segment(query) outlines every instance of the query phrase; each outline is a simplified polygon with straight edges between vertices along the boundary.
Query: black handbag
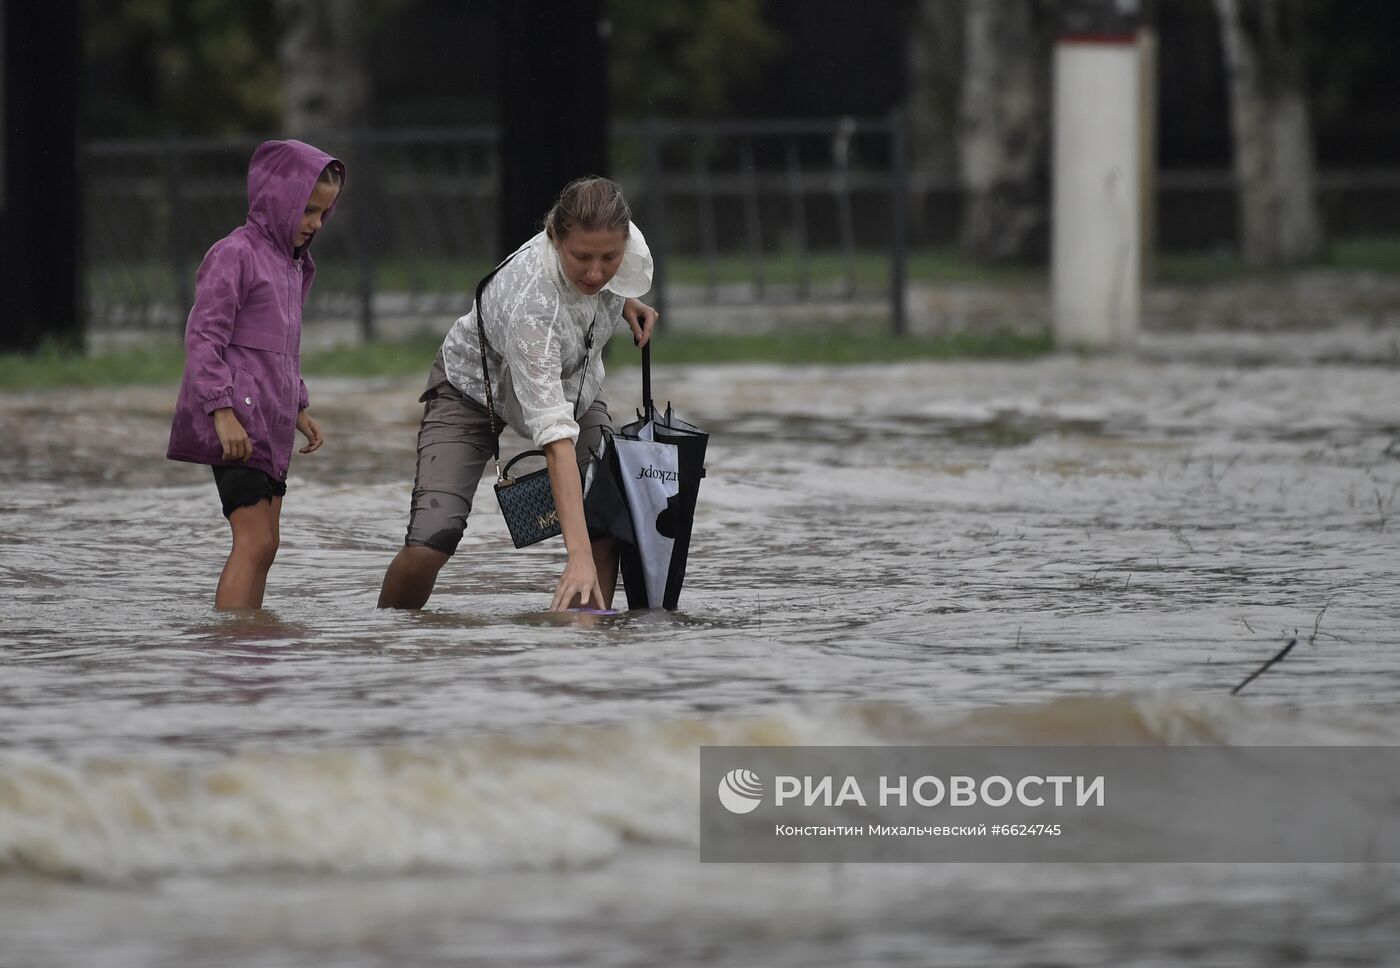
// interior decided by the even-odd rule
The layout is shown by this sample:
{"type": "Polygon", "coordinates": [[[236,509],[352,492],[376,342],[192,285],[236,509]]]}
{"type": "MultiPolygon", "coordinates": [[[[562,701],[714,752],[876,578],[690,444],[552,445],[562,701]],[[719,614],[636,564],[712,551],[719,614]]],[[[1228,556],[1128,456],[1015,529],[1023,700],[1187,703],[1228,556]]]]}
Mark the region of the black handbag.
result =
{"type": "Polygon", "coordinates": [[[511,468],[523,458],[544,456],[543,450],[531,450],[519,454],[506,464],[494,487],[495,493],[515,547],[522,548],[562,534],[547,467],[514,478],[510,476],[511,468]]]}
{"type": "MultiPolygon", "coordinates": [[[[489,371],[485,349],[487,344],[482,318],[481,299],[487,282],[511,259],[511,255],[478,283],[474,303],[477,319],[485,391],[497,477],[494,490],[515,548],[522,548],[562,534],[561,526],[547,467],[515,478],[510,477],[511,467],[524,458],[545,456],[543,450],[530,450],[517,455],[502,470],[499,458],[499,444],[489,371]]],[[[596,313],[585,342],[586,357],[574,408],[574,418],[578,418],[578,409],[591,355],[597,319],[596,313]]]]}

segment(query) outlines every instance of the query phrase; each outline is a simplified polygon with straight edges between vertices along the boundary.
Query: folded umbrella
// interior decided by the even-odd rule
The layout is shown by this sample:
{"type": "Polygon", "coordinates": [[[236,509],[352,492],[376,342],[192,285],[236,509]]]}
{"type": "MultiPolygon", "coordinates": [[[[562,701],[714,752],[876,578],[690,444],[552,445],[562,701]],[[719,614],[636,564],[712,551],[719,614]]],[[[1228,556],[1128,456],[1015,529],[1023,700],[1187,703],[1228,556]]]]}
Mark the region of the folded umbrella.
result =
{"type": "Polygon", "coordinates": [[[629,608],[659,607],[676,609],[684,580],[700,480],[705,476],[704,459],[709,435],[677,416],[669,405],[664,413],[658,412],[651,397],[650,344],[642,353],[643,407],[636,420],[606,438],[591,480],[585,482],[585,509],[591,538],[613,537],[621,544],[620,567],[629,608]]]}

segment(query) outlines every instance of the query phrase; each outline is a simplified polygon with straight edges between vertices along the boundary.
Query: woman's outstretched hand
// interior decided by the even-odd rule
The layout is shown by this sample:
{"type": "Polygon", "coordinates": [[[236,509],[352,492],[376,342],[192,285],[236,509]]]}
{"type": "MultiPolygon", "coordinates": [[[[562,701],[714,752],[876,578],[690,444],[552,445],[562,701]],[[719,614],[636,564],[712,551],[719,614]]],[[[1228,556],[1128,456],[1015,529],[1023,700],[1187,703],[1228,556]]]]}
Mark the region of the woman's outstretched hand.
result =
{"type": "Polygon", "coordinates": [[[634,298],[629,298],[624,301],[623,315],[632,331],[635,345],[641,347],[648,343],[659,315],[656,310],[634,298]]]}
{"type": "Polygon", "coordinates": [[[563,611],[571,607],[590,607],[602,609],[605,605],[594,563],[590,554],[578,557],[571,556],[557,585],[551,605],[550,611],[563,611]]]}
{"type": "Polygon", "coordinates": [[[600,585],[586,521],[580,472],[573,439],[566,437],[543,444],[551,485],[567,555],[567,563],[557,585],[550,607],[550,611],[562,611],[575,606],[602,608],[606,607],[600,585]]]}

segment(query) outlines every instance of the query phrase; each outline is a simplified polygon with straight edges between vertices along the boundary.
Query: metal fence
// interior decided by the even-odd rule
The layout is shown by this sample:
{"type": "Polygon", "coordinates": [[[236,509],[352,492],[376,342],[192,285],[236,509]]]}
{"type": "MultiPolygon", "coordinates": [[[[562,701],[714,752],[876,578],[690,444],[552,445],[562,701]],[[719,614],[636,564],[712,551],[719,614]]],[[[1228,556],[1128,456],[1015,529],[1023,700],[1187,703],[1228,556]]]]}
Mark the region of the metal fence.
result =
{"type": "MultiPolygon", "coordinates": [[[[657,122],[614,125],[611,142],[613,176],[623,187],[656,255],[657,274],[650,300],[665,308],[848,304],[864,315],[885,309],[895,331],[902,331],[909,254],[955,242],[963,198],[956,183],[907,170],[902,123],[893,116],[868,120],[657,122]]],[[[497,261],[500,163],[495,129],[471,128],[336,133],[315,140],[350,164],[351,199],[317,244],[318,281],[306,312],[310,326],[338,325],[364,338],[446,323],[468,307],[475,282],[497,261]]],[[[85,300],[91,332],[182,331],[199,261],[205,249],[244,220],[246,165],[257,138],[96,142],[85,147],[85,300]]],[[[1235,181],[1229,170],[1163,171],[1157,177],[1156,243],[1164,249],[1227,250],[1236,242],[1235,181]]],[[[1335,237],[1400,233],[1400,171],[1330,171],[1319,173],[1324,220],[1335,237]]]]}
{"type": "MultiPolygon", "coordinates": [[[[495,132],[485,129],[385,132],[318,139],[327,149],[349,161],[355,204],[346,206],[317,243],[318,280],[307,309],[307,320],[355,319],[365,335],[373,334],[376,317],[387,315],[439,315],[460,309],[460,294],[475,265],[489,263],[494,249],[498,173],[495,132]]],[[[242,222],[246,214],[246,167],[257,138],[98,142],[88,146],[85,159],[85,297],[90,329],[182,330],[191,299],[196,267],[207,248],[242,222]]]]}
{"type": "MultiPolygon", "coordinates": [[[[868,300],[886,301],[895,330],[903,327],[907,180],[901,124],[893,119],[621,124],[612,129],[613,176],[626,192],[656,256],[657,273],[650,299],[660,306],[793,303],[868,300]]],[[[348,162],[353,198],[317,244],[318,280],[307,310],[307,322],[352,321],[365,339],[424,317],[450,319],[467,308],[475,281],[497,260],[497,209],[500,167],[493,128],[352,132],[315,140],[348,162]]],[[[85,152],[85,295],[90,329],[182,331],[199,259],[207,247],[243,221],[246,209],[246,164],[258,138],[174,139],[159,141],[96,142],[85,152]]]]}

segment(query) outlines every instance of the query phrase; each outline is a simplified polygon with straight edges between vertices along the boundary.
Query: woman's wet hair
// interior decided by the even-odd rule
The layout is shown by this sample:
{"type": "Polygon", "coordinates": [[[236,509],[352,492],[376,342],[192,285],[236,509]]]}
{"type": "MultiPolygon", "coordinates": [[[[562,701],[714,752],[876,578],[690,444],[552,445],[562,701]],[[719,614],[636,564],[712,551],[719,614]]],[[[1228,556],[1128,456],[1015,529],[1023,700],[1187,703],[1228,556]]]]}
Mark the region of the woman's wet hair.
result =
{"type": "Polygon", "coordinates": [[[587,176],[572,181],[564,188],[546,216],[544,226],[549,239],[557,243],[575,230],[589,231],[621,230],[625,236],[628,232],[631,216],[630,207],[617,185],[609,179],[596,176],[587,176]]]}
{"type": "Polygon", "coordinates": [[[339,188],[343,185],[343,172],[340,163],[333,162],[326,165],[323,169],[318,178],[318,184],[330,185],[339,188]]]}

